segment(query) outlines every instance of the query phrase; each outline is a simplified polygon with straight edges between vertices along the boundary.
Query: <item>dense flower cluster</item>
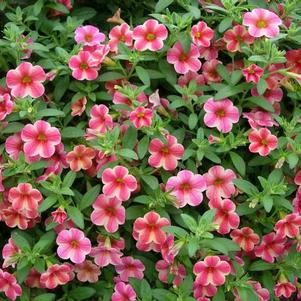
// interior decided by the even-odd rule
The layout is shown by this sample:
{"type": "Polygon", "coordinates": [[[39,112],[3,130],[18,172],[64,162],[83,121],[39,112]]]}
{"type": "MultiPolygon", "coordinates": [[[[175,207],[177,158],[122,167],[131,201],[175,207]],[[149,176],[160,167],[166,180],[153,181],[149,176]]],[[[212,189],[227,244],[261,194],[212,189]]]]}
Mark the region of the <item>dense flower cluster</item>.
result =
{"type": "Polygon", "coordinates": [[[145,13],[122,18],[119,8],[106,24],[99,24],[98,11],[90,7],[82,7],[81,1],[61,0],[40,0],[23,8],[0,1],[0,9],[3,13],[0,68],[0,216],[2,259],[0,273],[0,300],[39,300],[186,301],[238,301],[297,300],[301,299],[301,122],[301,77],[300,6],[297,1],[219,1],[149,1],[155,13],[137,1],[128,1],[145,13]]]}

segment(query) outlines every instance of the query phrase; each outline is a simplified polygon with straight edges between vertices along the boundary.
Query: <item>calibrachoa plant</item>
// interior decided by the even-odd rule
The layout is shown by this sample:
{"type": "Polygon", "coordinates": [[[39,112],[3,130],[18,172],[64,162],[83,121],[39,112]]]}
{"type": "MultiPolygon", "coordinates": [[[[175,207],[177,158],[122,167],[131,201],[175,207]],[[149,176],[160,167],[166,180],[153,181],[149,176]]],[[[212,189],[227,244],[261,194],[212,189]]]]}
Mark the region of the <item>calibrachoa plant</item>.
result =
{"type": "Polygon", "coordinates": [[[301,13],[300,0],[213,0],[106,1],[54,0],[20,1],[0,1],[0,220],[2,257],[0,271],[0,300],[41,301],[72,301],[81,300],[104,301],[236,301],[301,300],[301,104],[301,13]]]}

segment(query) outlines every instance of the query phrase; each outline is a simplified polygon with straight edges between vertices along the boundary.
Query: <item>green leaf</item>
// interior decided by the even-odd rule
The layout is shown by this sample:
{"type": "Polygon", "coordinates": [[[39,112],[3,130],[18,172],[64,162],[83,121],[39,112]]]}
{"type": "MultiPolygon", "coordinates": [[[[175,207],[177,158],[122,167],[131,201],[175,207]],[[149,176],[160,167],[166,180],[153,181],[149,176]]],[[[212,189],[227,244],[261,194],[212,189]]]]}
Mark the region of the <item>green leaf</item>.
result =
{"type": "Polygon", "coordinates": [[[45,272],[46,268],[45,269],[45,264],[46,264],[44,259],[38,257],[38,258],[35,259],[34,264],[34,268],[40,273],[41,273],[45,272]]]}
{"type": "Polygon", "coordinates": [[[242,301],[251,301],[249,300],[255,301],[259,301],[258,295],[255,292],[251,285],[250,286],[246,286],[242,287],[242,286],[237,287],[238,293],[242,301]]]}
{"type": "Polygon", "coordinates": [[[186,32],[181,32],[179,36],[179,40],[181,44],[185,54],[188,54],[190,52],[191,46],[191,36],[186,32]]]}
{"type": "Polygon", "coordinates": [[[84,217],[80,210],[76,207],[73,207],[69,206],[68,208],[67,206],[67,211],[68,215],[75,224],[77,226],[82,229],[84,228],[84,217]]]}
{"type": "Polygon", "coordinates": [[[229,72],[226,67],[222,64],[218,64],[216,68],[218,72],[218,73],[225,81],[229,83],[231,78],[229,75],[229,72]]]}
{"type": "Polygon", "coordinates": [[[65,115],[66,114],[62,111],[55,109],[43,109],[45,110],[38,111],[37,115],[36,113],[36,118],[38,119],[42,119],[43,117],[58,116],[64,117],[65,115]]]}
{"type": "Polygon", "coordinates": [[[263,95],[266,90],[268,86],[265,80],[266,79],[261,78],[256,87],[259,94],[262,95],[263,95]]]}
{"type": "Polygon", "coordinates": [[[193,113],[191,113],[188,120],[189,129],[191,130],[195,128],[198,122],[198,118],[197,114],[193,113]]]}
{"type": "Polygon", "coordinates": [[[225,300],[225,296],[224,293],[223,288],[219,287],[216,294],[215,295],[212,300],[213,301],[223,301],[225,300]]]}
{"type": "Polygon", "coordinates": [[[241,179],[234,179],[233,181],[236,186],[242,191],[248,194],[248,195],[252,195],[259,192],[258,191],[258,190],[256,186],[255,186],[251,183],[245,180],[241,179]]]}
{"type": "Polygon", "coordinates": [[[124,78],[124,77],[125,76],[120,73],[112,71],[108,72],[106,72],[101,74],[98,79],[101,82],[111,81],[114,80],[124,78]]]}
{"type": "Polygon", "coordinates": [[[221,33],[222,33],[232,26],[233,19],[229,17],[227,17],[223,19],[220,23],[218,27],[218,31],[221,33]]]}
{"type": "Polygon", "coordinates": [[[265,209],[265,211],[269,213],[271,210],[273,206],[273,198],[271,196],[267,195],[263,197],[262,202],[263,205],[265,209]]]}
{"type": "Polygon", "coordinates": [[[232,240],[224,238],[220,238],[214,237],[214,239],[205,239],[201,241],[201,244],[205,247],[207,247],[218,251],[224,254],[228,255],[230,251],[231,252],[238,251],[240,250],[240,247],[235,243],[232,240]]]}
{"type": "Polygon", "coordinates": [[[72,16],[74,16],[78,18],[79,19],[84,20],[88,20],[96,16],[97,12],[94,8],[90,7],[81,7],[77,9],[74,9],[72,12],[72,16]]]}
{"type": "Polygon", "coordinates": [[[155,8],[155,12],[157,13],[162,11],[174,2],[174,0],[159,0],[156,4],[155,8]]]}
{"type": "Polygon", "coordinates": [[[39,204],[38,212],[41,213],[45,211],[51,207],[55,204],[56,204],[57,200],[56,196],[52,195],[50,196],[43,200],[43,201],[40,206],[39,204]]]}
{"type": "Polygon", "coordinates": [[[231,152],[230,153],[229,152],[230,156],[232,162],[234,166],[241,175],[244,176],[246,172],[246,166],[245,162],[242,157],[240,157],[237,153],[231,152]]]}
{"type": "Polygon", "coordinates": [[[53,243],[56,237],[56,235],[54,231],[50,231],[41,236],[41,237],[38,242],[34,245],[33,250],[34,251],[42,253],[43,252],[49,249],[50,247],[53,243]]]}
{"type": "Polygon", "coordinates": [[[66,176],[65,176],[63,181],[62,186],[67,187],[71,187],[76,178],[77,174],[75,172],[71,171],[69,171],[66,176]]]}
{"type": "Polygon", "coordinates": [[[274,108],[271,103],[270,103],[265,99],[263,97],[257,96],[254,96],[247,98],[246,101],[249,101],[257,106],[261,107],[262,108],[267,111],[272,112],[274,112],[274,108]]]}
{"type": "Polygon", "coordinates": [[[211,210],[207,210],[201,217],[199,221],[199,224],[205,223],[203,224],[209,224],[213,223],[214,218],[215,214],[215,209],[209,209],[211,210]]]}
{"type": "Polygon", "coordinates": [[[44,0],[40,0],[36,1],[36,2],[33,7],[33,14],[34,16],[38,16],[40,13],[44,5],[44,0]]]}
{"type": "Polygon", "coordinates": [[[253,86],[248,83],[243,83],[234,87],[232,86],[227,86],[218,91],[214,97],[217,101],[218,100],[232,96],[248,90],[253,86]]]}
{"type": "Polygon", "coordinates": [[[295,168],[298,163],[299,159],[298,155],[297,155],[293,153],[292,153],[288,155],[287,159],[288,165],[289,163],[289,168],[291,169],[295,168]]]}
{"type": "Polygon", "coordinates": [[[136,66],[136,69],[135,67],[137,74],[138,78],[142,81],[144,85],[149,86],[150,86],[150,78],[148,73],[144,68],[140,66],[136,66]]]}
{"type": "Polygon", "coordinates": [[[149,144],[149,138],[147,135],[143,137],[138,144],[137,151],[139,159],[142,159],[145,155],[147,152],[149,144]]]}
{"type": "Polygon", "coordinates": [[[265,262],[261,260],[259,260],[252,263],[251,264],[248,269],[250,271],[263,271],[277,269],[277,265],[272,263],[265,262]]]}
{"type": "Polygon", "coordinates": [[[188,232],[182,228],[177,226],[166,226],[162,227],[163,230],[169,233],[173,234],[179,238],[183,238],[187,236],[188,234],[188,232]]]}
{"type": "Polygon", "coordinates": [[[70,77],[68,76],[58,78],[55,82],[55,86],[53,95],[56,102],[59,102],[62,98],[66,91],[69,87],[70,77]]]}
{"type": "Polygon", "coordinates": [[[31,248],[30,244],[29,243],[25,237],[23,236],[18,232],[14,232],[12,236],[12,238],[17,247],[21,249],[22,250],[30,250],[31,248]]]}
{"type": "Polygon", "coordinates": [[[138,205],[136,206],[132,206],[126,209],[126,220],[133,220],[137,218],[138,217],[142,216],[144,213],[144,208],[145,206],[138,205]]]}
{"type": "Polygon", "coordinates": [[[8,126],[3,129],[1,129],[1,133],[4,134],[11,134],[21,131],[24,126],[22,123],[16,122],[9,122],[8,126]]]}
{"type": "Polygon", "coordinates": [[[141,178],[151,189],[156,190],[158,188],[159,184],[158,180],[155,176],[149,175],[142,175],[141,178]]]}
{"type": "Polygon", "coordinates": [[[56,299],[56,295],[52,293],[44,293],[46,294],[41,294],[33,298],[32,301],[52,301],[56,299]]]}
{"type": "Polygon", "coordinates": [[[76,127],[65,127],[61,132],[62,139],[63,138],[76,138],[83,137],[85,133],[84,130],[80,129],[76,127]]]}
{"type": "Polygon", "coordinates": [[[47,7],[52,9],[57,10],[63,13],[64,14],[69,14],[69,10],[64,5],[60,3],[50,3],[46,5],[48,6],[47,7]]]}
{"type": "Polygon", "coordinates": [[[79,204],[80,211],[81,210],[83,210],[92,205],[96,199],[100,192],[100,185],[97,185],[87,191],[82,198],[79,204]]]}
{"type": "Polygon", "coordinates": [[[193,257],[198,249],[199,249],[199,244],[198,240],[194,237],[190,237],[192,238],[189,238],[187,247],[188,251],[189,257],[193,257]]]}
{"type": "Polygon", "coordinates": [[[123,148],[128,149],[133,149],[137,141],[137,134],[138,136],[137,130],[133,125],[129,126],[122,140],[122,142],[123,148]]]}
{"type": "Polygon", "coordinates": [[[127,149],[125,148],[123,149],[122,149],[118,151],[118,155],[120,155],[122,157],[129,159],[138,160],[138,156],[137,156],[136,152],[131,149],[127,149]]]}
{"type": "Polygon", "coordinates": [[[69,296],[75,299],[76,300],[85,300],[87,299],[92,300],[90,299],[96,292],[97,291],[93,288],[89,287],[76,287],[70,291],[69,296]]]}
{"type": "Polygon", "coordinates": [[[159,63],[159,68],[162,73],[163,73],[166,80],[166,81],[172,85],[176,84],[177,82],[177,77],[175,72],[173,66],[168,63],[168,62],[164,60],[160,60],[159,63]]]}
{"type": "Polygon", "coordinates": [[[187,214],[181,214],[181,217],[185,224],[190,230],[190,231],[195,232],[197,228],[197,224],[194,218],[187,214]]]}
{"type": "Polygon", "coordinates": [[[152,291],[150,286],[148,282],[144,279],[141,281],[140,290],[140,294],[143,299],[143,301],[152,301],[152,291]]]}
{"type": "Polygon", "coordinates": [[[214,153],[210,151],[206,151],[204,154],[205,157],[211,161],[218,164],[221,163],[221,159],[214,153]]]}
{"type": "Polygon", "coordinates": [[[163,289],[154,289],[152,290],[153,296],[154,298],[159,301],[173,301],[177,300],[177,295],[174,294],[167,290],[163,289]]]}

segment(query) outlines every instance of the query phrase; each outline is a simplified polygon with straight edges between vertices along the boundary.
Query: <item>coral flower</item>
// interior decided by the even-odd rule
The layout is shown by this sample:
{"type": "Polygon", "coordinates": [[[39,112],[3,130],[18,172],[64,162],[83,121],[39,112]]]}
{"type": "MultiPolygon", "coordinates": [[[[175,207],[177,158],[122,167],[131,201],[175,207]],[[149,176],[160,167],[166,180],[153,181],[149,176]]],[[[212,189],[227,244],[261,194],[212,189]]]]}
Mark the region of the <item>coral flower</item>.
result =
{"type": "Polygon", "coordinates": [[[22,295],[22,290],[21,286],[17,283],[15,276],[7,272],[0,269],[0,291],[2,291],[5,293],[6,297],[10,299],[11,300],[16,300],[17,297],[22,295]]]}
{"type": "Polygon", "coordinates": [[[72,75],[75,79],[80,80],[94,80],[97,78],[98,74],[98,69],[95,65],[95,60],[91,53],[87,51],[81,51],[76,55],[72,56],[69,61],[69,67],[72,71],[72,75]]]}
{"type": "Polygon", "coordinates": [[[191,206],[197,206],[202,202],[203,198],[202,192],[206,190],[206,182],[203,176],[197,174],[197,175],[193,174],[190,170],[182,170],[175,176],[169,178],[166,184],[166,191],[171,191],[171,194],[177,198],[176,206],[180,208],[185,206],[188,204],[191,206]]]}
{"type": "Polygon", "coordinates": [[[240,220],[239,216],[235,212],[236,207],[234,203],[229,199],[214,199],[209,201],[209,207],[215,209],[215,214],[213,223],[219,225],[217,232],[221,234],[225,234],[229,233],[231,229],[235,229],[239,226],[240,220]]]}
{"type": "Polygon", "coordinates": [[[39,203],[41,203],[43,198],[39,190],[33,188],[31,184],[27,183],[21,183],[16,187],[14,187],[9,190],[8,199],[12,204],[12,208],[18,212],[22,213],[25,217],[30,218],[36,218],[38,215],[37,208],[38,210],[39,203]]]}
{"type": "Polygon", "coordinates": [[[106,196],[111,198],[115,197],[119,200],[124,201],[128,200],[130,198],[130,194],[137,189],[137,181],[134,176],[128,174],[128,169],[122,166],[116,166],[113,168],[106,168],[102,174],[102,181],[104,185],[102,191],[106,196]]]}
{"type": "Polygon", "coordinates": [[[227,198],[231,197],[231,195],[235,193],[235,187],[232,181],[236,178],[236,176],[234,172],[230,169],[226,169],[226,170],[221,166],[215,166],[210,168],[206,174],[204,174],[204,177],[206,181],[207,186],[206,195],[207,196],[209,200],[211,200],[223,197],[223,198],[227,198]]]}
{"type": "Polygon", "coordinates": [[[202,64],[201,63],[199,59],[200,54],[198,48],[193,44],[190,45],[190,49],[188,53],[185,53],[181,43],[180,42],[176,42],[173,47],[168,50],[167,55],[167,59],[168,63],[173,64],[174,64],[175,71],[180,74],[185,74],[189,72],[189,71],[196,72],[200,69],[202,64]]]}
{"type": "Polygon", "coordinates": [[[105,40],[105,36],[103,33],[99,32],[99,29],[95,27],[90,25],[85,25],[87,26],[82,26],[78,27],[75,31],[75,40],[78,44],[81,43],[88,46],[93,46],[101,43],[105,40]]]}
{"type": "Polygon", "coordinates": [[[290,298],[292,294],[296,291],[296,286],[291,283],[287,282],[278,282],[275,286],[274,288],[275,296],[279,298],[282,297],[283,297],[286,299],[290,298]]]}
{"type": "Polygon", "coordinates": [[[210,60],[205,62],[203,65],[202,69],[204,77],[207,83],[210,83],[221,82],[221,78],[217,70],[217,65],[221,64],[222,63],[218,60],[216,59],[212,59],[210,60]]]}
{"type": "Polygon", "coordinates": [[[118,43],[124,43],[126,46],[131,47],[133,43],[133,33],[130,29],[130,27],[127,23],[123,23],[123,24],[116,26],[114,26],[111,30],[109,34],[109,39],[110,39],[108,44],[112,52],[117,52],[118,48],[118,43]]]}
{"type": "Polygon", "coordinates": [[[61,136],[59,131],[57,128],[53,127],[47,122],[42,120],[38,120],[33,124],[26,124],[21,133],[21,138],[24,143],[24,151],[25,155],[32,157],[38,155],[44,158],[50,158],[55,152],[55,146],[61,143],[61,136]]]}
{"type": "Polygon", "coordinates": [[[240,25],[236,25],[231,29],[227,30],[224,35],[223,39],[226,43],[226,47],[228,51],[233,52],[241,51],[241,45],[244,44],[251,45],[254,41],[254,37],[250,36],[249,34],[244,26],[240,25]]]}
{"type": "Polygon", "coordinates": [[[191,33],[192,40],[195,45],[198,46],[208,47],[210,46],[210,42],[212,39],[214,35],[214,31],[210,28],[209,28],[205,22],[201,21],[196,24],[197,25],[192,26],[191,33]]]}
{"type": "Polygon", "coordinates": [[[256,8],[251,11],[244,14],[243,17],[243,25],[248,26],[248,31],[251,36],[256,37],[260,37],[265,36],[269,38],[274,38],[279,35],[279,27],[282,23],[281,19],[274,13],[268,10],[260,8],[256,8]]]}
{"type": "Polygon", "coordinates": [[[95,105],[92,107],[90,112],[91,118],[89,121],[89,127],[94,130],[101,133],[105,133],[108,129],[112,129],[113,127],[113,120],[110,114],[109,115],[109,110],[107,106],[106,106],[102,104],[98,105],[95,105]]]}
{"type": "Polygon", "coordinates": [[[128,282],[130,278],[143,279],[144,276],[143,271],[145,270],[145,266],[143,264],[139,259],[135,259],[129,256],[121,258],[121,262],[115,266],[115,269],[117,273],[118,273],[121,280],[122,281],[128,282]]]}
{"type": "Polygon", "coordinates": [[[241,248],[243,250],[246,252],[251,252],[254,248],[259,242],[259,237],[251,228],[247,227],[242,227],[244,228],[233,230],[230,235],[234,242],[238,244],[241,248]]]}
{"type": "Polygon", "coordinates": [[[87,102],[87,98],[85,97],[81,97],[81,98],[76,101],[77,102],[72,103],[71,107],[72,113],[71,111],[71,116],[81,116],[82,114],[85,110],[87,102]]]}
{"type": "Polygon", "coordinates": [[[289,50],[287,51],[285,56],[287,60],[286,64],[289,68],[293,68],[289,70],[298,74],[300,74],[301,72],[301,49],[297,49],[299,50],[289,50]]]}
{"type": "Polygon", "coordinates": [[[260,79],[264,72],[264,70],[260,67],[255,64],[253,64],[249,66],[249,67],[242,70],[242,74],[245,76],[246,80],[246,82],[252,82],[257,83],[261,80],[260,79]]]}
{"type": "Polygon", "coordinates": [[[31,96],[33,98],[38,98],[44,94],[45,89],[42,83],[46,80],[46,75],[43,69],[39,66],[34,66],[30,63],[26,62],[22,62],[15,70],[9,70],[6,77],[6,82],[7,86],[11,89],[11,96],[23,98],[27,96],[31,96]]]}
{"type": "Polygon", "coordinates": [[[60,207],[55,210],[56,211],[51,212],[52,219],[54,223],[57,223],[62,224],[66,221],[68,217],[66,211],[64,210],[65,209],[60,207]]]}
{"type": "Polygon", "coordinates": [[[164,44],[164,39],[165,41],[168,35],[168,32],[166,28],[163,24],[159,24],[157,20],[152,19],[148,19],[150,20],[145,21],[143,25],[139,25],[133,29],[133,39],[135,40],[134,45],[135,49],[139,50],[140,51],[144,51],[148,49],[152,51],[157,51],[163,48],[164,44]]]}
{"type": "Polygon", "coordinates": [[[174,170],[177,166],[178,162],[176,162],[182,158],[184,152],[184,148],[181,144],[177,143],[177,138],[169,134],[165,136],[166,143],[162,142],[159,138],[155,138],[151,140],[149,147],[149,151],[151,155],[148,160],[149,165],[156,168],[162,167],[166,170],[174,170]]]}
{"type": "Polygon", "coordinates": [[[56,242],[58,246],[57,252],[59,257],[63,259],[69,259],[76,264],[84,262],[86,255],[90,254],[91,248],[91,243],[89,239],[85,237],[83,232],[75,228],[70,229],[61,231],[58,235],[56,242]]]}
{"type": "Polygon", "coordinates": [[[211,284],[214,286],[220,286],[224,284],[225,282],[225,276],[229,274],[231,269],[229,263],[220,259],[218,256],[208,256],[203,260],[205,261],[200,261],[195,264],[193,268],[193,272],[196,276],[196,283],[201,285],[204,286],[211,284]]]}
{"type": "Polygon", "coordinates": [[[43,287],[45,287],[49,289],[53,289],[57,287],[59,285],[63,285],[67,283],[72,280],[73,276],[73,273],[71,268],[69,264],[66,263],[61,265],[57,264],[52,265],[43,273],[41,275],[40,281],[43,287]]]}
{"type": "Polygon", "coordinates": [[[277,236],[281,237],[282,238],[286,236],[290,238],[292,238],[296,237],[299,233],[301,225],[301,217],[299,214],[295,213],[291,213],[286,216],[281,220],[278,221],[275,226],[274,229],[276,232],[277,236]]]}
{"type": "Polygon", "coordinates": [[[7,94],[1,95],[0,93],[0,121],[4,120],[6,116],[10,114],[12,112],[14,104],[11,100],[10,95],[6,93],[7,94]]]}
{"type": "Polygon", "coordinates": [[[94,283],[98,281],[99,276],[101,273],[100,268],[96,265],[91,262],[92,261],[87,260],[83,262],[83,263],[75,265],[74,270],[77,274],[77,279],[82,282],[87,282],[94,283]]]}
{"type": "Polygon", "coordinates": [[[132,121],[135,127],[138,129],[144,126],[147,127],[148,127],[152,124],[153,112],[151,109],[148,109],[143,107],[139,107],[130,113],[130,121],[132,121]]]}
{"type": "Polygon", "coordinates": [[[249,134],[248,138],[250,142],[249,148],[250,152],[255,153],[259,153],[260,156],[267,156],[272,150],[276,149],[278,144],[278,140],[276,136],[271,134],[269,130],[265,128],[262,128],[258,130],[252,130],[249,134]]]}
{"type": "Polygon", "coordinates": [[[123,282],[119,282],[115,285],[114,290],[114,292],[111,299],[113,301],[136,301],[136,294],[133,288],[130,284],[126,284],[123,282]]]}
{"type": "Polygon", "coordinates": [[[151,244],[149,243],[162,244],[166,240],[167,236],[166,234],[161,228],[165,226],[169,226],[170,224],[169,220],[165,218],[161,218],[159,214],[153,211],[146,213],[143,218],[140,217],[136,219],[134,223],[133,230],[134,234],[138,236],[138,240],[142,242],[142,244],[151,244]]]}
{"type": "Polygon", "coordinates": [[[81,144],[82,145],[75,146],[73,150],[68,153],[66,157],[66,161],[70,164],[70,169],[73,171],[78,171],[82,169],[85,170],[89,169],[92,165],[92,160],[96,155],[96,154],[95,150],[91,148],[81,144]]]}
{"type": "Polygon", "coordinates": [[[231,131],[233,123],[237,123],[239,120],[239,111],[237,107],[233,106],[233,103],[229,99],[225,99],[218,101],[214,101],[214,98],[209,98],[204,105],[204,109],[206,113],[204,117],[204,122],[208,127],[212,128],[216,127],[219,131],[223,133],[227,133],[231,131]]]}
{"type": "Polygon", "coordinates": [[[107,232],[112,233],[117,232],[119,225],[125,224],[125,208],[121,205],[122,201],[115,198],[109,198],[102,194],[98,196],[93,205],[94,210],[91,215],[91,220],[93,224],[97,225],[104,226],[107,232]]]}

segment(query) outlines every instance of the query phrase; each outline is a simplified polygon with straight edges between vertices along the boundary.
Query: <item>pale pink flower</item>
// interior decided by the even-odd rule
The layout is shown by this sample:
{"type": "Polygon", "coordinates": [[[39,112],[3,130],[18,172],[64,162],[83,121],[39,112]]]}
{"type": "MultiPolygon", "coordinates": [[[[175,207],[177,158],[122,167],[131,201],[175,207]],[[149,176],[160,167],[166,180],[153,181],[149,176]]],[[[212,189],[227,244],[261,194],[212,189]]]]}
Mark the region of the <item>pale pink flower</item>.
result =
{"type": "Polygon", "coordinates": [[[15,244],[12,238],[9,238],[8,243],[4,245],[3,249],[2,250],[2,256],[4,260],[2,266],[4,268],[10,267],[11,265],[14,269],[17,261],[18,260],[16,255],[19,253],[21,253],[21,249],[18,248],[15,244]]]}
{"type": "Polygon", "coordinates": [[[111,301],[136,301],[136,294],[133,288],[130,284],[126,284],[123,282],[119,282],[115,285],[114,290],[114,294],[113,292],[111,301]]]}
{"type": "Polygon", "coordinates": [[[42,83],[46,80],[46,75],[43,69],[39,66],[34,66],[28,62],[22,62],[17,68],[13,70],[9,70],[6,77],[6,82],[7,86],[11,89],[11,96],[23,98],[27,96],[31,96],[33,98],[38,98],[44,94],[45,89],[42,83]]]}
{"type": "Polygon", "coordinates": [[[131,193],[137,189],[137,181],[134,176],[130,175],[127,168],[122,166],[116,166],[113,168],[106,168],[102,174],[102,181],[104,185],[102,191],[106,196],[111,198],[115,197],[121,201],[125,201],[129,199],[131,193]]]}
{"type": "Polygon", "coordinates": [[[55,152],[55,146],[61,142],[61,136],[59,131],[57,128],[53,127],[47,122],[42,120],[38,120],[33,124],[26,124],[21,133],[21,138],[24,143],[24,154],[32,157],[38,155],[44,158],[48,158],[52,156],[55,152]]]}
{"type": "Polygon", "coordinates": [[[206,190],[206,182],[202,175],[197,174],[193,174],[190,170],[182,170],[175,176],[169,178],[167,182],[165,187],[166,191],[170,191],[170,194],[176,197],[176,207],[181,208],[188,204],[191,206],[198,206],[202,202],[203,198],[202,192],[206,190]]]}
{"type": "Polygon", "coordinates": [[[145,266],[144,265],[139,259],[135,259],[129,256],[121,258],[121,262],[115,266],[115,269],[117,273],[118,273],[121,280],[122,281],[128,282],[130,278],[143,279],[144,276],[143,271],[145,270],[145,266]]]}
{"type": "Polygon", "coordinates": [[[93,224],[100,226],[104,226],[107,232],[112,233],[117,232],[119,225],[125,224],[125,209],[122,205],[122,201],[115,198],[108,198],[106,195],[102,194],[97,197],[97,198],[93,204],[93,211],[91,215],[91,220],[93,224]]]}
{"type": "Polygon", "coordinates": [[[109,39],[110,39],[108,44],[112,52],[117,52],[118,48],[118,43],[124,43],[126,46],[131,47],[133,43],[133,33],[130,29],[130,26],[126,23],[122,23],[121,25],[115,26],[112,28],[109,34],[109,39]]]}
{"type": "Polygon", "coordinates": [[[74,266],[74,273],[75,271],[77,275],[77,279],[82,282],[87,282],[93,283],[97,282],[101,272],[99,267],[88,260],[85,260],[83,263],[77,264],[74,266]]]}
{"type": "Polygon", "coordinates": [[[235,193],[235,187],[232,181],[236,178],[236,176],[234,172],[230,169],[226,169],[226,170],[221,166],[212,166],[204,176],[207,185],[206,196],[207,196],[209,200],[224,198],[228,198],[232,196],[231,195],[235,193]]]}
{"type": "Polygon", "coordinates": [[[245,76],[246,80],[246,82],[253,82],[257,84],[260,80],[260,79],[264,72],[264,69],[263,69],[255,64],[251,64],[250,66],[242,70],[242,74],[245,76]]]}
{"type": "Polygon", "coordinates": [[[168,35],[168,32],[166,28],[163,24],[159,24],[157,20],[152,19],[148,19],[150,20],[145,21],[143,25],[139,25],[133,29],[134,48],[140,51],[150,50],[153,51],[157,51],[163,48],[164,44],[164,40],[166,40],[168,35]]]}
{"type": "Polygon", "coordinates": [[[17,297],[22,295],[22,290],[21,286],[17,283],[15,276],[7,272],[0,269],[0,291],[4,292],[7,298],[11,300],[16,300],[17,297]]]}
{"type": "Polygon", "coordinates": [[[209,27],[207,25],[204,21],[201,21],[196,24],[197,25],[192,26],[191,31],[191,36],[193,43],[197,46],[209,47],[210,46],[210,42],[212,39],[214,35],[214,30],[213,30],[209,27]]]}
{"type": "Polygon", "coordinates": [[[180,74],[185,74],[189,72],[190,71],[196,72],[200,69],[202,65],[199,59],[200,54],[198,48],[193,44],[190,45],[190,49],[188,53],[185,53],[181,43],[180,42],[176,42],[173,47],[168,50],[167,53],[167,59],[168,63],[173,64],[176,72],[180,74]]]}
{"type": "Polygon", "coordinates": [[[247,113],[243,113],[243,117],[247,119],[252,129],[256,129],[259,127],[270,127],[277,126],[278,124],[273,118],[272,113],[260,110],[255,108],[256,109],[252,109],[252,111],[247,113]]]}
{"type": "Polygon", "coordinates": [[[77,102],[72,103],[71,107],[72,113],[71,111],[71,116],[81,116],[82,114],[85,110],[87,102],[87,98],[84,96],[80,98],[76,101],[77,102]]]}
{"type": "Polygon", "coordinates": [[[109,111],[108,107],[102,104],[98,105],[93,105],[90,112],[91,118],[89,121],[89,127],[92,129],[98,131],[96,132],[104,133],[108,130],[112,129],[113,127],[113,121],[112,117],[109,113],[109,111]]]}
{"type": "Polygon", "coordinates": [[[19,132],[15,134],[8,137],[5,142],[5,149],[6,151],[12,159],[17,160],[18,160],[20,152],[24,151],[23,150],[23,142],[21,138],[21,133],[19,132]]]}
{"type": "Polygon", "coordinates": [[[70,164],[70,169],[73,171],[78,171],[82,169],[85,170],[89,169],[92,165],[93,163],[92,161],[96,155],[96,151],[92,148],[81,144],[74,147],[74,149],[68,153],[66,157],[66,161],[70,164]]]}
{"type": "Polygon", "coordinates": [[[6,116],[10,114],[13,110],[14,104],[11,100],[10,95],[6,93],[6,94],[1,95],[0,93],[0,121],[4,120],[6,116]]]}
{"type": "Polygon", "coordinates": [[[177,137],[167,134],[165,137],[166,143],[162,142],[159,138],[155,138],[151,140],[149,147],[149,151],[151,155],[148,160],[149,165],[156,168],[162,167],[166,170],[174,170],[177,166],[178,162],[176,162],[182,158],[184,152],[184,148],[182,144],[177,143],[177,137]]]}
{"type": "Polygon", "coordinates": [[[256,37],[260,37],[265,36],[269,38],[274,38],[279,35],[279,27],[282,23],[281,19],[274,13],[268,10],[260,8],[256,8],[249,12],[245,13],[243,16],[243,25],[248,26],[248,31],[251,36],[256,37]]]}
{"type": "Polygon", "coordinates": [[[152,122],[153,115],[153,111],[150,109],[148,109],[143,107],[139,107],[130,113],[130,118],[129,118],[137,129],[138,129],[144,126],[147,127],[151,126],[152,122]]]}
{"type": "Polygon", "coordinates": [[[93,67],[98,71],[101,66],[101,65],[107,56],[110,51],[110,47],[107,45],[106,45],[100,44],[102,45],[86,46],[83,47],[83,51],[86,51],[90,53],[91,57],[88,61],[89,61],[89,66],[92,67],[93,67]]]}
{"type": "Polygon", "coordinates": [[[58,246],[57,252],[59,257],[63,259],[69,259],[76,264],[81,263],[85,260],[86,255],[90,254],[91,248],[91,243],[89,239],[85,237],[84,232],[75,228],[71,228],[70,230],[64,230],[59,233],[56,242],[58,246]]]}
{"type": "Polygon", "coordinates": [[[233,106],[233,103],[228,99],[224,99],[216,102],[213,98],[208,99],[204,105],[204,109],[206,113],[204,117],[204,122],[208,127],[212,128],[216,127],[219,131],[223,133],[227,133],[231,131],[233,123],[237,123],[239,120],[239,111],[237,107],[233,106]]]}
{"type": "Polygon", "coordinates": [[[72,75],[75,79],[80,80],[94,80],[97,78],[98,74],[98,67],[95,67],[95,60],[91,53],[87,51],[81,51],[76,55],[72,56],[69,61],[69,67],[72,71],[72,75]]]}
{"type": "Polygon", "coordinates": [[[98,31],[100,30],[96,27],[91,25],[84,25],[86,26],[81,26],[76,29],[75,32],[75,40],[79,45],[79,43],[83,43],[84,45],[93,46],[102,43],[105,39],[105,35],[102,33],[98,31]]]}
{"type": "Polygon", "coordinates": [[[218,256],[208,256],[203,260],[205,261],[200,261],[195,264],[193,268],[193,272],[196,276],[196,283],[202,285],[202,286],[206,286],[210,284],[214,286],[220,286],[224,284],[225,282],[225,276],[229,275],[231,269],[229,263],[220,259],[218,256]]]}
{"type": "Polygon", "coordinates": [[[122,252],[117,248],[110,244],[112,243],[107,244],[102,242],[100,242],[98,246],[93,248],[92,249],[90,254],[89,255],[94,258],[95,263],[99,266],[102,267],[108,266],[109,264],[116,265],[120,263],[121,262],[122,252]]]}

